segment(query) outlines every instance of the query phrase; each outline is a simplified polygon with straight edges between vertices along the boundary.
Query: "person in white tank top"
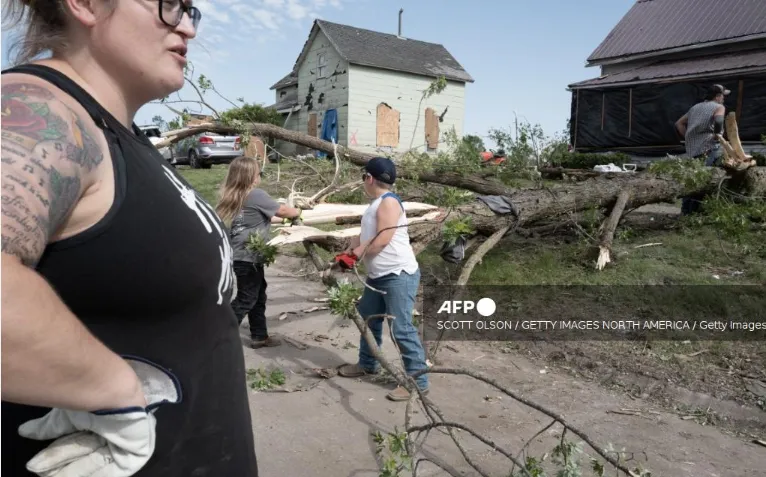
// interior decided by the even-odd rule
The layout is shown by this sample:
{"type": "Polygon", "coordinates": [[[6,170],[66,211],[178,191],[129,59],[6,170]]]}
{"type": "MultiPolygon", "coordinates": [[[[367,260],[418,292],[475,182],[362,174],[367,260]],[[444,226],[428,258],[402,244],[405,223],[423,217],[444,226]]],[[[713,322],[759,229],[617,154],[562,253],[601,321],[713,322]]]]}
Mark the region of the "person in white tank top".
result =
{"type": "MultiPolygon", "coordinates": [[[[361,316],[365,318],[379,314],[388,314],[396,317],[390,323],[393,334],[403,358],[406,372],[410,374],[427,369],[424,350],[417,330],[411,321],[420,278],[419,265],[409,241],[406,213],[399,197],[391,191],[396,177],[395,164],[389,158],[377,157],[369,160],[363,171],[364,192],[372,201],[362,218],[360,235],[352,239],[348,253],[352,253],[363,261],[367,274],[367,283],[370,287],[386,292],[381,294],[366,287],[357,307],[361,316]]],[[[347,364],[339,367],[339,375],[346,377],[356,377],[380,372],[380,365],[370,352],[364,339],[360,336],[359,359],[358,364],[347,364]]],[[[369,320],[369,327],[379,346],[382,344],[383,319],[369,320]]],[[[386,396],[393,401],[405,401],[410,398],[407,389],[398,387],[386,396]]],[[[428,378],[426,373],[414,378],[422,392],[428,392],[428,378]]]]}

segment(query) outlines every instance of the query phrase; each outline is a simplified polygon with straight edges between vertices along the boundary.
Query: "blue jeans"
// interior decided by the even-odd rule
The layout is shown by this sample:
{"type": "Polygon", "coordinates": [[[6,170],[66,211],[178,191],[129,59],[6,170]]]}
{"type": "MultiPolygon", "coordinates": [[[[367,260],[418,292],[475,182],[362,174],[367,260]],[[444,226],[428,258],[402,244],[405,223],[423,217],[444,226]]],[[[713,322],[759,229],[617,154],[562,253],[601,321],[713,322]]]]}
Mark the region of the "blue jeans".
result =
{"type": "MultiPolygon", "coordinates": [[[[402,271],[399,275],[391,274],[373,279],[367,278],[367,284],[377,290],[386,291],[385,295],[376,292],[368,288],[364,289],[363,295],[357,306],[357,310],[363,318],[379,314],[389,314],[396,318],[389,322],[395,339],[402,356],[405,369],[408,374],[427,369],[425,358],[425,352],[421,342],[417,328],[412,324],[412,315],[421,274],[419,270],[411,275],[402,271]]],[[[371,372],[378,371],[380,365],[371,353],[365,339],[361,337],[359,352],[359,366],[371,372]]],[[[376,341],[379,348],[382,344],[383,318],[369,320],[368,326],[376,341]]],[[[428,379],[427,374],[422,374],[416,380],[418,387],[422,390],[428,389],[428,379]]]]}
{"type": "MultiPolygon", "coordinates": [[[[688,215],[692,213],[697,212],[701,203],[699,196],[689,196],[682,199],[681,215],[688,215]]],[[[705,166],[710,167],[716,166],[717,161],[722,158],[723,154],[722,146],[720,144],[716,144],[706,155],[705,166]]]]}

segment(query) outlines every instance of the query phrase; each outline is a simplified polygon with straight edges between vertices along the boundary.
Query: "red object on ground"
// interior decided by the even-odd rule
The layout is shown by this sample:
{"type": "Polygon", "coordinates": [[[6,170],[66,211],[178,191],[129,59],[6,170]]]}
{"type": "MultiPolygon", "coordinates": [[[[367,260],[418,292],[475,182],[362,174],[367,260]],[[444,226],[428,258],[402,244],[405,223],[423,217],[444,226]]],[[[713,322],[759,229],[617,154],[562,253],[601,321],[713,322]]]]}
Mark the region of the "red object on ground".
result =
{"type": "Polygon", "coordinates": [[[357,261],[357,257],[353,254],[341,253],[335,257],[335,262],[343,269],[352,269],[357,261]]]}
{"type": "Polygon", "coordinates": [[[503,163],[506,159],[505,153],[498,154],[491,151],[484,151],[480,152],[480,156],[482,164],[489,164],[498,165],[503,163]]]}

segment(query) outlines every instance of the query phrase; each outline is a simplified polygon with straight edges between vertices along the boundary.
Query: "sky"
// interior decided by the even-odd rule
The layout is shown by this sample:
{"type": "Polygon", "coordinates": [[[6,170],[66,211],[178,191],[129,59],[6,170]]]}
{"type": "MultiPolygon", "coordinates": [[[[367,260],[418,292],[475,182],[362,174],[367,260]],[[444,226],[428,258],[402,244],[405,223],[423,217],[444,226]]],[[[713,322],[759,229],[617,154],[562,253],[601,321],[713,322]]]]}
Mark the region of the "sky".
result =
{"type": "MultiPolygon", "coordinates": [[[[599,76],[599,67],[585,68],[586,59],[630,8],[635,0],[540,0],[533,2],[486,0],[463,1],[459,0],[195,0],[203,15],[197,36],[190,44],[188,56],[193,63],[197,74],[204,74],[224,96],[234,101],[239,98],[266,106],[275,103],[275,91],[268,89],[291,70],[307,38],[315,18],[382,32],[397,34],[399,9],[403,8],[402,35],[409,38],[442,44],[476,81],[466,85],[464,133],[485,137],[491,128],[508,128],[514,123],[514,111],[520,120],[540,124],[548,136],[564,130],[570,112],[571,93],[566,90],[568,84],[599,76]]],[[[149,104],[141,109],[135,119],[137,124],[148,124],[156,114],[170,121],[175,115],[164,106],[149,104]]],[[[2,31],[2,67],[7,68],[9,31],[2,31]]],[[[228,103],[210,91],[206,96],[213,107],[226,109],[228,103]]],[[[194,99],[196,95],[187,85],[179,94],[185,99],[194,99]]]]}

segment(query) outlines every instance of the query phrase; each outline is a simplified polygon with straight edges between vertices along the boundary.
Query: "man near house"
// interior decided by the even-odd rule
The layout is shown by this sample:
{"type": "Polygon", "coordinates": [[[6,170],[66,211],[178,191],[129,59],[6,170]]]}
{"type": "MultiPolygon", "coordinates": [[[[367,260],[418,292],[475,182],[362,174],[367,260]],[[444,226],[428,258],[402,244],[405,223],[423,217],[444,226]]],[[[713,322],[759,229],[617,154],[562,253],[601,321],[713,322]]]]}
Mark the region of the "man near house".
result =
{"type": "MultiPolygon", "coordinates": [[[[369,160],[363,169],[363,185],[365,193],[372,201],[363,216],[360,235],[353,238],[348,253],[363,260],[368,277],[362,297],[357,307],[361,316],[366,319],[371,316],[387,314],[395,317],[389,322],[397,345],[401,353],[406,372],[410,374],[427,369],[425,354],[417,329],[411,321],[420,278],[419,265],[409,241],[407,229],[407,218],[401,200],[391,190],[396,178],[395,164],[388,158],[376,157],[369,160]],[[385,292],[382,294],[369,288],[385,292]]],[[[380,366],[362,336],[360,344],[358,363],[342,365],[338,370],[340,375],[348,378],[379,373],[380,366]]],[[[383,321],[379,318],[369,320],[368,325],[380,348],[382,342],[383,321]]],[[[393,401],[409,400],[409,392],[404,388],[398,387],[386,396],[393,401]]],[[[428,392],[428,378],[425,373],[414,379],[422,392],[428,392]]]]}
{"type": "MultiPolygon", "coordinates": [[[[696,104],[676,122],[676,129],[685,140],[686,155],[692,158],[704,158],[706,166],[712,166],[719,165],[722,154],[721,146],[717,138],[717,134],[723,134],[724,126],[725,107],[723,104],[726,96],[730,95],[730,91],[721,85],[716,84],[709,89],[703,101],[696,104]]],[[[682,214],[686,215],[695,212],[699,207],[699,200],[695,197],[684,197],[682,204],[682,214]]]]}

